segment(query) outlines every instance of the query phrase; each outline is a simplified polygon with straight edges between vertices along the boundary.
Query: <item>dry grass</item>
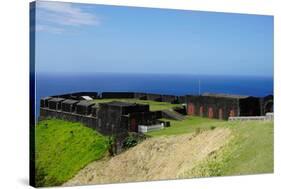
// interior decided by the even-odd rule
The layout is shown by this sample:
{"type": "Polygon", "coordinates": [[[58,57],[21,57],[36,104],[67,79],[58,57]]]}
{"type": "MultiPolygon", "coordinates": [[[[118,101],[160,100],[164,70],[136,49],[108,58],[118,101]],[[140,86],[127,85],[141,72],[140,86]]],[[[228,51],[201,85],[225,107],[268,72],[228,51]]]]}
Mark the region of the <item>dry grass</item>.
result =
{"type": "Polygon", "coordinates": [[[121,154],[114,157],[101,160],[90,164],[79,172],[75,177],[63,185],[67,186],[74,185],[93,184],[110,183],[143,181],[169,179],[175,179],[180,178],[182,174],[193,168],[201,162],[205,158],[219,149],[232,138],[231,130],[226,128],[216,128],[218,129],[204,131],[196,134],[188,134],[176,136],[170,136],[154,138],[151,138],[145,141],[133,148],[121,154]]]}

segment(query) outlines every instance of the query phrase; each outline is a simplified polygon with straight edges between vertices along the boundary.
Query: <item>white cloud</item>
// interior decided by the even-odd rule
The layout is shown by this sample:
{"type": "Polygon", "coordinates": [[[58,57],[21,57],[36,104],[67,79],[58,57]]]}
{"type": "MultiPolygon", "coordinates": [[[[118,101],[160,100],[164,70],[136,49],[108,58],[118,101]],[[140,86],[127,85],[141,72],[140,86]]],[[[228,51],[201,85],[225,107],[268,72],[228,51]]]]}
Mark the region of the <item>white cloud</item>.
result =
{"type": "MultiPolygon", "coordinates": [[[[97,25],[99,24],[98,20],[96,16],[90,13],[86,12],[81,8],[71,3],[59,2],[37,1],[37,11],[36,15],[39,22],[40,23],[44,22],[44,24],[48,24],[49,25],[51,24],[56,26],[84,26],[97,25]]],[[[54,26],[51,27],[54,28],[54,26]]]]}
{"type": "Polygon", "coordinates": [[[38,32],[42,31],[44,32],[48,32],[54,34],[60,34],[65,30],[62,28],[49,26],[47,25],[38,25],[37,23],[36,27],[36,31],[38,32]]]}

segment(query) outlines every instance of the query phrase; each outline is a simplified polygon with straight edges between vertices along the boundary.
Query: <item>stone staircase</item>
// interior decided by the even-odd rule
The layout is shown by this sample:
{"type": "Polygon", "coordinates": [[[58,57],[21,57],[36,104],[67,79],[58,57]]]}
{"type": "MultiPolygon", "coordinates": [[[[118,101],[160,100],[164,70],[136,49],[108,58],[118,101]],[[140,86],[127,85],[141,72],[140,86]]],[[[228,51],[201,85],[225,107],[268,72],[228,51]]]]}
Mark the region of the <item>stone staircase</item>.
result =
{"type": "Polygon", "coordinates": [[[181,120],[179,121],[186,119],[184,118],[186,117],[181,114],[171,109],[167,110],[161,110],[163,118],[166,118],[176,120],[181,120]]]}

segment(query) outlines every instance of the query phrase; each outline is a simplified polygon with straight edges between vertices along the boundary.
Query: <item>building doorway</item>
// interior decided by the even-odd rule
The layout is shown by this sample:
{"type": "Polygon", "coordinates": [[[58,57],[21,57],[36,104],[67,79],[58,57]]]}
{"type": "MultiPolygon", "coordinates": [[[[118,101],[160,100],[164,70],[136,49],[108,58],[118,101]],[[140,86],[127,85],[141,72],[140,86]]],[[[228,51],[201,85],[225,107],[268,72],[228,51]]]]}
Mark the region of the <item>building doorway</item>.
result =
{"type": "Polygon", "coordinates": [[[213,113],[213,109],[214,108],[210,107],[208,109],[208,116],[209,118],[213,118],[214,114],[213,113]]]}
{"type": "Polygon", "coordinates": [[[189,103],[188,106],[188,112],[187,110],[188,115],[194,115],[195,114],[195,110],[194,105],[193,103],[189,103]]]}

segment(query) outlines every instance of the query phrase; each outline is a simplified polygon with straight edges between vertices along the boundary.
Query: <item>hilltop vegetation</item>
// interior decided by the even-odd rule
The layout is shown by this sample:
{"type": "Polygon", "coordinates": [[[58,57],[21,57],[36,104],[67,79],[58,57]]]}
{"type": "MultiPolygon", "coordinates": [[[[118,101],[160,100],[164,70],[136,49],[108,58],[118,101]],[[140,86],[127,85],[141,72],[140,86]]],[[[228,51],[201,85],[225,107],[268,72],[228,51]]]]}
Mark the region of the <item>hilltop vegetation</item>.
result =
{"type": "Polygon", "coordinates": [[[36,143],[36,186],[50,186],[59,185],[71,178],[82,168],[91,162],[102,158],[106,154],[108,146],[108,141],[109,140],[92,129],[86,127],[79,123],[74,123],[55,119],[53,120],[48,120],[40,121],[36,127],[36,143]]]}

